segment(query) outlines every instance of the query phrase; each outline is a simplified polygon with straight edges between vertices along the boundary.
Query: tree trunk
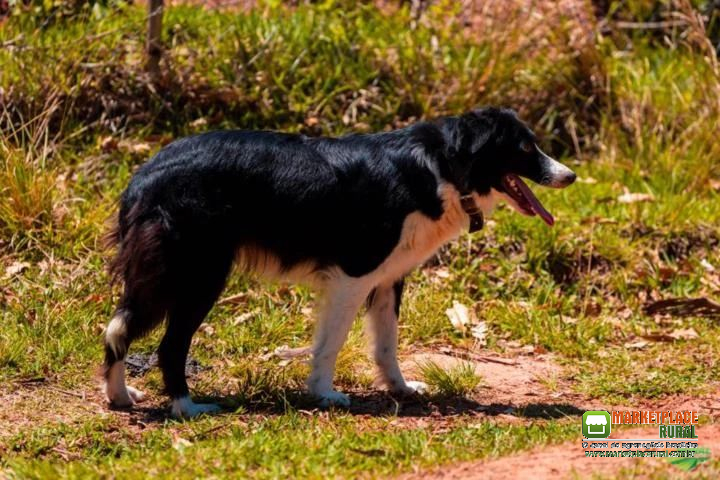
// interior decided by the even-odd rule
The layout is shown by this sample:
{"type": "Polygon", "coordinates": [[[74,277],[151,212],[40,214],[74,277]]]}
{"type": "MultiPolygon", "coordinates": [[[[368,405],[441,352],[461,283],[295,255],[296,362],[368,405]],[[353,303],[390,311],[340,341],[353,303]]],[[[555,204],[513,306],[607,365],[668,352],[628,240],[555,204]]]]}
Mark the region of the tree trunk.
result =
{"type": "Polygon", "coordinates": [[[153,80],[157,78],[160,72],[159,65],[162,54],[161,31],[162,33],[163,0],[148,0],[148,26],[146,44],[146,53],[147,55],[146,70],[150,75],[153,80]]]}

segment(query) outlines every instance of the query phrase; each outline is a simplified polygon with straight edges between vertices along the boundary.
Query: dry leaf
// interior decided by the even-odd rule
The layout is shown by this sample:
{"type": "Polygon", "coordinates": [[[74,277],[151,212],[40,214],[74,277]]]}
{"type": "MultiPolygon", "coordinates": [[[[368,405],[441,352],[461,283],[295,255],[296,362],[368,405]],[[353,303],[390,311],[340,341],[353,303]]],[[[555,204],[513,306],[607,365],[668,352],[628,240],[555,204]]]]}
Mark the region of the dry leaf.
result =
{"type": "Polygon", "coordinates": [[[468,307],[457,301],[453,301],[453,307],[446,310],[446,314],[454,328],[461,333],[466,333],[470,323],[470,312],[468,307]]]}
{"type": "Polygon", "coordinates": [[[649,345],[648,341],[641,340],[636,342],[630,343],[626,343],[624,346],[629,349],[643,349],[649,345]]]}
{"type": "Polygon", "coordinates": [[[308,346],[301,347],[291,348],[286,345],[284,345],[274,349],[273,356],[277,357],[283,360],[289,360],[301,357],[308,356],[312,355],[312,347],[308,346]]]}
{"type": "Polygon", "coordinates": [[[675,339],[671,335],[664,333],[651,333],[647,334],[641,335],[642,338],[649,341],[658,342],[673,342],[675,339]]]}
{"type": "Polygon", "coordinates": [[[151,146],[149,143],[141,142],[130,142],[125,140],[118,143],[118,148],[122,149],[122,150],[136,154],[148,154],[151,150],[151,146]]]}
{"type": "Polygon", "coordinates": [[[619,222],[615,219],[607,218],[595,215],[581,219],[581,225],[587,225],[596,224],[600,225],[607,224],[618,224],[619,222]]]}
{"type": "Polygon", "coordinates": [[[193,128],[198,128],[205,127],[208,123],[207,119],[205,117],[201,117],[191,122],[190,125],[193,128]]]}
{"type": "Polygon", "coordinates": [[[592,177],[588,177],[579,177],[575,180],[580,183],[591,184],[596,184],[597,182],[597,180],[592,177]]]}
{"type": "Polygon", "coordinates": [[[112,151],[117,149],[118,143],[116,139],[111,136],[107,136],[99,139],[99,145],[102,150],[106,152],[112,151]]]}
{"type": "Polygon", "coordinates": [[[701,265],[706,271],[711,273],[715,271],[716,270],[714,266],[705,259],[702,259],[700,262],[701,265]]]}
{"type": "Polygon", "coordinates": [[[535,353],[535,346],[531,345],[526,345],[520,348],[521,353],[528,355],[531,355],[535,353]]]}
{"type": "Polygon", "coordinates": [[[213,336],[215,332],[215,331],[214,327],[208,324],[203,324],[198,330],[204,334],[209,336],[213,336]]]}
{"type": "Polygon", "coordinates": [[[478,343],[482,346],[485,346],[487,343],[487,326],[484,322],[480,322],[472,326],[471,331],[472,336],[477,339],[478,343]]]}
{"type": "Polygon", "coordinates": [[[218,305],[233,304],[239,304],[246,303],[248,298],[248,293],[238,293],[240,294],[235,294],[224,298],[219,300],[216,304],[218,305]]]}
{"type": "Polygon", "coordinates": [[[670,266],[661,266],[658,268],[658,272],[660,279],[664,281],[668,281],[675,277],[677,273],[676,269],[670,266]]]}
{"type": "Polygon", "coordinates": [[[21,262],[17,261],[14,262],[6,268],[4,278],[9,278],[17,274],[21,273],[25,270],[30,267],[30,264],[26,262],[21,262]]]}
{"type": "Polygon", "coordinates": [[[697,316],[716,317],[720,316],[720,303],[714,301],[705,297],[697,298],[672,298],[655,301],[645,306],[645,312],[650,315],[663,314],[668,314],[676,316],[697,316]]]}
{"type": "Polygon", "coordinates": [[[136,143],[131,146],[131,150],[133,153],[140,154],[145,154],[150,152],[151,151],[151,147],[149,144],[145,143],[136,143]]]}
{"type": "Polygon", "coordinates": [[[432,271],[435,276],[442,279],[446,279],[450,278],[451,275],[449,271],[446,267],[438,267],[432,271]]]}
{"type": "Polygon", "coordinates": [[[172,447],[179,452],[183,451],[187,448],[191,446],[192,446],[192,442],[188,440],[181,437],[175,437],[172,443],[172,447]]]}
{"type": "Polygon", "coordinates": [[[254,310],[242,314],[237,316],[233,321],[232,324],[235,326],[239,325],[245,322],[260,312],[260,309],[254,309],[254,310]]]}
{"type": "Polygon", "coordinates": [[[683,340],[694,339],[699,337],[698,333],[694,329],[690,328],[688,329],[677,329],[672,331],[669,335],[671,337],[678,340],[683,340]]]}
{"type": "Polygon", "coordinates": [[[642,202],[651,202],[655,200],[654,195],[647,193],[635,193],[625,192],[624,194],[619,196],[616,200],[620,203],[628,204],[642,202]]]}
{"type": "Polygon", "coordinates": [[[536,345],[538,346],[535,346],[533,353],[540,355],[548,353],[547,349],[544,346],[540,345],[536,345]]]}

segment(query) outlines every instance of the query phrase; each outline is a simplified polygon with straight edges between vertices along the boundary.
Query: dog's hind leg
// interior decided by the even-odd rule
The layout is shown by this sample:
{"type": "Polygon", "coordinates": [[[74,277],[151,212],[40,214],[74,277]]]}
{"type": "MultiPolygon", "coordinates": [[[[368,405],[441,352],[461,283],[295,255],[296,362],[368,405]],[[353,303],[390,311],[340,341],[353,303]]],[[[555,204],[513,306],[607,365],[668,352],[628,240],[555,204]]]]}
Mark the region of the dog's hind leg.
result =
{"type": "Polygon", "coordinates": [[[428,386],[422,382],[406,381],[401,372],[397,358],[398,332],[398,319],[403,287],[403,279],[393,285],[383,286],[378,286],[367,300],[367,316],[368,328],[372,341],[374,359],[379,371],[381,381],[392,391],[396,393],[407,394],[424,391],[428,386]]]}
{"type": "Polygon", "coordinates": [[[196,404],[191,400],[185,372],[186,359],[190,348],[192,337],[210,310],[223,288],[232,263],[232,255],[221,258],[215,255],[212,259],[207,258],[197,259],[185,264],[186,272],[183,276],[187,281],[177,282],[178,288],[175,294],[176,298],[168,315],[167,329],[158,349],[159,365],[162,371],[166,392],[172,399],[172,415],[177,418],[191,418],[200,414],[216,412],[221,409],[215,404],[196,404]]]}
{"type": "Polygon", "coordinates": [[[107,328],[105,338],[104,389],[108,402],[117,407],[127,407],[144,398],[142,393],[126,385],[124,361],[131,342],[151,330],[162,321],[167,310],[165,294],[167,290],[167,279],[164,268],[164,255],[163,240],[165,232],[162,222],[155,219],[148,219],[143,222],[138,221],[139,209],[133,208],[123,222],[131,226],[121,236],[119,228],[113,240],[119,244],[118,253],[111,266],[111,272],[117,277],[121,277],[126,287],[119,305],[107,328]]]}
{"type": "Polygon", "coordinates": [[[124,361],[129,347],[132,341],[159,323],[162,319],[162,312],[157,309],[142,309],[132,302],[125,300],[120,305],[107,327],[105,337],[104,390],[108,401],[115,407],[128,407],[144,399],[144,394],[140,391],[126,385],[125,378],[125,368],[124,361]]]}
{"type": "Polygon", "coordinates": [[[350,406],[350,400],[348,396],[333,389],[333,379],[337,357],[340,350],[346,339],[353,321],[369,290],[361,279],[346,278],[335,280],[331,289],[325,293],[324,304],[320,309],[313,350],[312,371],[308,379],[307,384],[310,393],[319,399],[321,406],[337,405],[350,406]]]}

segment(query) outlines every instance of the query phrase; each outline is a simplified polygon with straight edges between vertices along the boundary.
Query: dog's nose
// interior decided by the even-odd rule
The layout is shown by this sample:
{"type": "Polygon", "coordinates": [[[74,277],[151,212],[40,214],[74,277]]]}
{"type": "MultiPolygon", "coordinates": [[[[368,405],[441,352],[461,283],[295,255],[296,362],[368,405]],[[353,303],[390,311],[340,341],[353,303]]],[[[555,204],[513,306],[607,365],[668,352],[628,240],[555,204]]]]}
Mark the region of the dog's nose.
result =
{"type": "Polygon", "coordinates": [[[566,167],[560,164],[556,164],[562,168],[557,168],[556,170],[550,178],[550,181],[546,185],[556,188],[564,188],[572,184],[576,180],[577,176],[573,171],[566,167]]]}
{"type": "Polygon", "coordinates": [[[565,177],[562,182],[564,186],[568,186],[575,182],[577,178],[576,172],[570,171],[565,177]]]}
{"type": "Polygon", "coordinates": [[[571,184],[576,180],[577,176],[571,169],[559,162],[553,159],[541,151],[539,151],[541,156],[540,161],[544,176],[544,181],[539,183],[555,188],[563,188],[571,184]]]}

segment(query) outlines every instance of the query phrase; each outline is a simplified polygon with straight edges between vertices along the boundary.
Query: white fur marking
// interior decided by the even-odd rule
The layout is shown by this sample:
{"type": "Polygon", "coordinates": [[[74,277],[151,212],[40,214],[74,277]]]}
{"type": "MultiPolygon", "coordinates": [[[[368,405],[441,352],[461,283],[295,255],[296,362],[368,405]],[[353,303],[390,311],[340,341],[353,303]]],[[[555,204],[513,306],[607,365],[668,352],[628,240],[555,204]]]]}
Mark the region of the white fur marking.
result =
{"type": "Polygon", "coordinates": [[[544,180],[546,185],[551,187],[560,188],[567,186],[569,184],[568,179],[570,178],[574,179],[575,175],[573,171],[566,166],[547,155],[538,148],[538,150],[542,157],[541,161],[543,165],[544,173],[544,180]]]}
{"type": "Polygon", "coordinates": [[[338,406],[345,407],[349,407],[351,403],[350,397],[342,392],[334,391],[330,391],[321,395],[319,404],[321,407],[338,406]]]}
{"type": "Polygon", "coordinates": [[[192,418],[205,413],[210,414],[219,412],[221,409],[217,404],[198,404],[194,403],[188,395],[174,399],[172,403],[171,413],[174,418],[192,418]]]}
{"type": "Polygon", "coordinates": [[[350,277],[336,270],[333,280],[328,282],[329,287],[319,311],[313,351],[312,370],[307,382],[309,392],[320,399],[321,405],[326,406],[330,404],[348,406],[350,402],[349,397],[333,389],[333,377],[338,353],[345,342],[352,323],[359,308],[371,290],[372,285],[368,280],[368,276],[357,278],[350,277]]]}
{"type": "Polygon", "coordinates": [[[127,407],[132,406],[135,402],[125,382],[125,370],[124,361],[116,361],[110,368],[104,388],[107,400],[114,406],[119,407],[127,407]]]}
{"type": "Polygon", "coordinates": [[[397,358],[398,330],[398,320],[394,307],[397,300],[392,286],[380,286],[376,288],[372,304],[367,313],[368,327],[368,332],[371,336],[373,345],[373,355],[380,374],[380,381],[393,392],[403,394],[410,394],[428,387],[420,382],[407,382],[404,378],[400,369],[397,358]]]}
{"type": "Polygon", "coordinates": [[[120,355],[119,353],[125,349],[121,348],[120,343],[127,333],[127,327],[124,319],[121,313],[117,313],[111,320],[106,329],[106,341],[108,345],[119,359],[120,355]]]}
{"type": "Polygon", "coordinates": [[[408,381],[405,385],[405,391],[402,393],[411,394],[422,394],[428,391],[428,386],[426,383],[419,381],[408,381]]]}
{"type": "Polygon", "coordinates": [[[125,385],[129,394],[136,404],[137,403],[143,402],[146,398],[146,394],[143,392],[133,387],[125,385]]]}

